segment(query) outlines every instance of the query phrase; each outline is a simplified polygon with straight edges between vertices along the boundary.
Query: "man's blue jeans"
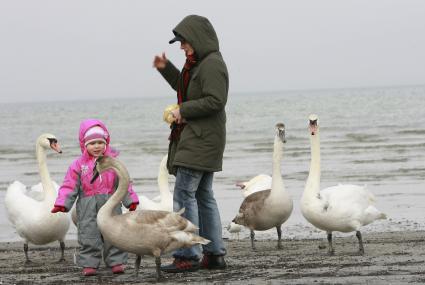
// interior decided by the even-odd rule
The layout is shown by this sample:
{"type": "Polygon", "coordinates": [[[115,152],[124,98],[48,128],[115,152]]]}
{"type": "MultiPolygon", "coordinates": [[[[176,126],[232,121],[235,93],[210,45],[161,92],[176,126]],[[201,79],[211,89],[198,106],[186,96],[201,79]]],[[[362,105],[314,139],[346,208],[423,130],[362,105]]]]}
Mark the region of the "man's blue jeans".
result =
{"type": "MultiPolygon", "coordinates": [[[[203,245],[203,254],[224,255],[226,252],[222,238],[222,228],[219,211],[213,193],[212,186],[214,173],[195,170],[184,167],[178,167],[176,178],[173,198],[174,202],[173,207],[175,212],[185,207],[183,216],[194,224],[199,227],[199,235],[211,241],[208,245],[203,245]]],[[[190,248],[185,248],[175,251],[173,255],[176,258],[181,258],[199,260],[201,254],[199,244],[190,248]]]]}

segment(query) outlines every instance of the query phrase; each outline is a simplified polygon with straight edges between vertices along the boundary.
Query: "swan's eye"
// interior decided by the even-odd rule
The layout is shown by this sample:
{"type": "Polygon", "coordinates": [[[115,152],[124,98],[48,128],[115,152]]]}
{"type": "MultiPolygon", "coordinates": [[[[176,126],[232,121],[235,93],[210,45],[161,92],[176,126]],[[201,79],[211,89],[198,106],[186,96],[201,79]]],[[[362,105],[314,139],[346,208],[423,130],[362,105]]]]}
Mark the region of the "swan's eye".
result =
{"type": "Polygon", "coordinates": [[[315,120],[310,120],[310,125],[316,126],[317,124],[317,119],[315,120]]]}
{"type": "Polygon", "coordinates": [[[56,144],[58,142],[56,138],[48,138],[50,144],[56,144]]]}

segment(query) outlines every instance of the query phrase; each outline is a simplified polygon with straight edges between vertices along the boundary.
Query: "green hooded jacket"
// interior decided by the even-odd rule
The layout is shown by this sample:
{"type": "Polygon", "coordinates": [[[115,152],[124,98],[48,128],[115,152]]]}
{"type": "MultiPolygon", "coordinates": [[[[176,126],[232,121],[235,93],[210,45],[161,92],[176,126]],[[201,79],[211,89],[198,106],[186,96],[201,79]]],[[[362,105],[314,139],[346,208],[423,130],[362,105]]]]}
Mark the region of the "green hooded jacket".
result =
{"type": "MultiPolygon", "coordinates": [[[[229,81],[227,69],[219,49],[219,42],[213,27],[207,18],[195,15],[191,15],[184,18],[174,29],[172,33],[181,35],[194,49],[197,62],[195,66],[190,69],[190,79],[186,95],[186,101],[181,104],[180,109],[181,116],[188,122],[181,134],[179,142],[170,144],[168,168],[171,174],[176,174],[176,167],[181,166],[197,170],[212,172],[221,171],[226,138],[226,118],[225,107],[227,100],[229,81]]],[[[176,92],[181,72],[168,60],[166,67],[159,71],[176,92]]]]}

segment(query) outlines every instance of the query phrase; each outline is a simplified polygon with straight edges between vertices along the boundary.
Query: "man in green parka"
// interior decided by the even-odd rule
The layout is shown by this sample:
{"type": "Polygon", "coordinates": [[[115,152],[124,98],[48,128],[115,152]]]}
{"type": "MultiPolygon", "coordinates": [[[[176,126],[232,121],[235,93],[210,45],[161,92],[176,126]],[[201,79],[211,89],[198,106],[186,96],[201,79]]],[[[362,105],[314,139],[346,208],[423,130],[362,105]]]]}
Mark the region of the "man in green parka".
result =
{"type": "Polygon", "coordinates": [[[153,65],[177,93],[177,102],[179,107],[171,112],[175,120],[171,127],[170,140],[167,165],[170,173],[176,175],[174,194],[174,211],[185,208],[184,217],[199,227],[199,234],[212,242],[203,246],[203,259],[199,262],[201,255],[199,246],[177,250],[173,255],[175,259],[173,263],[162,267],[162,271],[171,272],[193,271],[200,268],[215,269],[224,269],[226,265],[224,258],[226,252],[222,238],[222,227],[219,212],[212,188],[214,172],[221,171],[226,138],[226,120],[225,107],[227,100],[229,82],[227,69],[219,49],[219,42],[213,27],[207,18],[195,15],[191,15],[184,18],[173,30],[174,37],[169,43],[180,42],[181,48],[185,53],[186,61],[181,72],[166,58],[165,54],[155,56],[153,65]]]}

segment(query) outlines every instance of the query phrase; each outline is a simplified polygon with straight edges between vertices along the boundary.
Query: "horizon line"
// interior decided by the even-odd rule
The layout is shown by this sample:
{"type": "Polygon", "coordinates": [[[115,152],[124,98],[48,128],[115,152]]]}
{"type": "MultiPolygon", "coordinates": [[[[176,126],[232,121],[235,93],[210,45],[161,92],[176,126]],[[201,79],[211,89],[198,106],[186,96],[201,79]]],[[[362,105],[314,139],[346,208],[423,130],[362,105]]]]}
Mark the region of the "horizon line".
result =
{"type": "MultiPolygon", "coordinates": [[[[308,92],[344,90],[355,90],[378,89],[384,88],[386,89],[409,88],[418,88],[425,87],[425,83],[423,84],[410,84],[388,85],[362,86],[340,87],[330,87],[308,88],[279,89],[272,90],[240,91],[231,92],[234,96],[239,96],[243,94],[254,94],[258,93],[267,94],[286,93],[299,92],[308,92]]],[[[57,99],[44,99],[33,101],[27,99],[15,101],[1,101],[0,99],[0,104],[22,104],[35,103],[74,102],[80,102],[100,100],[110,101],[118,99],[128,100],[131,99],[154,98],[166,98],[170,95],[158,94],[160,95],[153,95],[137,97],[99,97],[95,99],[85,98],[67,99],[69,98],[57,99]]]]}

